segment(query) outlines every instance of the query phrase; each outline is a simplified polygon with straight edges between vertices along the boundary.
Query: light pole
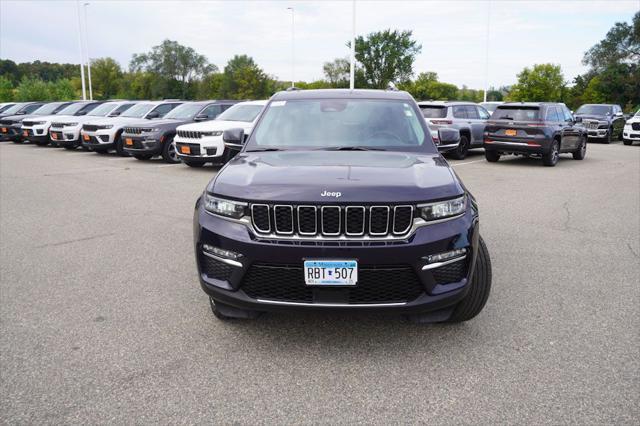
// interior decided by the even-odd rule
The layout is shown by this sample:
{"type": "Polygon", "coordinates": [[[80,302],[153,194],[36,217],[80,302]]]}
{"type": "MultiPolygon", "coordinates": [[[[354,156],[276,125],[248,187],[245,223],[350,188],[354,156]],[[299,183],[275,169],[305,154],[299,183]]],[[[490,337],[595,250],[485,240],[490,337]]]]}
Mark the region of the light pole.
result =
{"type": "Polygon", "coordinates": [[[488,0],[487,21],[486,40],[485,63],[485,83],[484,98],[484,102],[487,102],[488,80],[489,68],[489,41],[490,29],[491,7],[491,0],[488,0]]]}
{"type": "Polygon", "coordinates": [[[84,72],[84,58],[83,51],[82,34],[82,30],[80,10],[80,4],[78,0],[76,0],[77,11],[78,23],[78,37],[80,52],[80,65],[82,88],[82,99],[86,101],[86,94],[84,72]]]}
{"type": "Polygon", "coordinates": [[[89,99],[93,101],[92,90],[91,70],[90,59],[89,49],[88,36],[88,29],[87,8],[90,3],[84,3],[84,10],[85,32],[85,41],[86,55],[88,74],[89,99]]]}
{"type": "Polygon", "coordinates": [[[295,37],[294,14],[294,7],[289,7],[286,9],[291,11],[291,88],[295,87],[295,37]]]}
{"type": "Polygon", "coordinates": [[[355,37],[356,15],[356,5],[355,0],[352,0],[352,30],[351,47],[350,70],[350,90],[354,90],[355,66],[355,37]]]}

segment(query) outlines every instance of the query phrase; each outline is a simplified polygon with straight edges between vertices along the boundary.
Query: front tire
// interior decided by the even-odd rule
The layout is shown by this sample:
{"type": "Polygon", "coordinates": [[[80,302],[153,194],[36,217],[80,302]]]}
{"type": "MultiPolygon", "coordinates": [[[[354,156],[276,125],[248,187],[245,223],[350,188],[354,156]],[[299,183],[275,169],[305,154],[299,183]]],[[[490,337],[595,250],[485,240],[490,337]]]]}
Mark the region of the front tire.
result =
{"type": "Polygon", "coordinates": [[[610,144],[612,141],[612,136],[613,130],[611,127],[608,131],[607,137],[604,139],[604,143],[606,144],[610,144]]]}
{"type": "Polygon", "coordinates": [[[150,160],[152,157],[152,155],[144,154],[135,154],[137,155],[133,155],[135,159],[143,161],[150,160]]]}
{"type": "Polygon", "coordinates": [[[123,141],[120,133],[116,137],[114,145],[115,145],[115,150],[117,155],[122,157],[126,157],[130,155],[124,150],[124,148],[123,141]]]}
{"type": "Polygon", "coordinates": [[[558,140],[553,140],[552,144],[548,153],[544,153],[542,157],[543,163],[545,166],[552,167],[556,165],[558,161],[559,157],[559,144],[558,140]]]}
{"type": "Polygon", "coordinates": [[[623,144],[629,146],[627,145],[632,145],[632,140],[623,139],[623,144]]]}
{"type": "Polygon", "coordinates": [[[448,322],[456,323],[470,320],[476,316],[481,312],[487,301],[490,293],[492,280],[492,270],[490,256],[487,248],[481,236],[479,242],[478,254],[473,275],[471,279],[469,290],[465,298],[456,305],[451,316],[448,320],[448,322]]]}
{"type": "Polygon", "coordinates": [[[173,137],[169,137],[164,143],[162,153],[162,157],[165,162],[172,164],[176,164],[181,162],[177,154],[175,143],[173,137]]]}
{"type": "Polygon", "coordinates": [[[498,162],[501,156],[501,155],[499,152],[495,151],[490,151],[485,149],[485,159],[489,162],[498,162]]]}
{"type": "Polygon", "coordinates": [[[451,152],[451,157],[458,160],[462,160],[466,158],[468,152],[469,146],[469,137],[463,134],[460,137],[460,141],[458,146],[455,150],[451,152]]]}
{"type": "Polygon", "coordinates": [[[183,160],[183,163],[190,167],[196,168],[200,168],[204,166],[205,164],[205,162],[194,160],[185,160],[187,159],[183,160]]]}
{"type": "Polygon", "coordinates": [[[582,160],[584,159],[586,155],[586,151],[587,147],[586,138],[582,138],[581,143],[577,150],[576,151],[572,153],[573,157],[573,159],[578,160],[582,160]]]}

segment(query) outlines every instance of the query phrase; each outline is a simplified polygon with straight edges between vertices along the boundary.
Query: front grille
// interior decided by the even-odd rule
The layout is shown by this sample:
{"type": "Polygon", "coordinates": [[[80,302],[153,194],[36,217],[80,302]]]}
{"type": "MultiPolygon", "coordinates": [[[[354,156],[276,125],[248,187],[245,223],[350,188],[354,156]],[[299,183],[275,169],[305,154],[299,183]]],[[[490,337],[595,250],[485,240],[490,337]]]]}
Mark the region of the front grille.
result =
{"type": "MultiPolygon", "coordinates": [[[[62,128],[64,127],[64,123],[58,122],[52,122],[51,125],[52,128],[62,128]]],[[[27,124],[23,122],[23,125],[27,125],[27,124]]]]}
{"type": "Polygon", "coordinates": [[[219,261],[203,254],[201,257],[201,262],[202,272],[211,278],[225,281],[229,280],[230,277],[234,270],[234,267],[225,263],[219,261]]]}
{"type": "Polygon", "coordinates": [[[466,262],[461,260],[461,261],[456,262],[436,268],[431,271],[433,277],[437,284],[445,284],[458,282],[465,278],[466,269],[465,266],[466,262]]]}
{"type": "Polygon", "coordinates": [[[640,123],[632,123],[631,126],[633,130],[640,130],[640,123]]]}
{"type": "Polygon", "coordinates": [[[250,268],[244,278],[241,288],[251,298],[258,299],[289,302],[308,303],[321,302],[351,304],[386,303],[400,303],[413,301],[425,291],[411,266],[381,266],[371,267],[361,266],[358,271],[358,284],[353,287],[306,286],[302,266],[288,265],[254,264],[250,268]]]}
{"type": "Polygon", "coordinates": [[[98,130],[101,126],[88,124],[84,124],[86,125],[83,125],[82,129],[86,131],[94,131],[98,130]]]}
{"type": "Polygon", "coordinates": [[[30,127],[34,126],[36,122],[32,121],[23,121],[22,124],[24,126],[30,127]]]}
{"type": "Polygon", "coordinates": [[[198,131],[180,130],[177,131],[177,136],[184,138],[193,139],[198,139],[202,138],[202,132],[198,131]]]}
{"type": "Polygon", "coordinates": [[[123,133],[132,134],[138,134],[147,133],[151,132],[152,128],[129,127],[124,127],[123,129],[123,133]]]}
{"type": "Polygon", "coordinates": [[[343,206],[279,205],[251,204],[251,212],[253,225],[258,234],[297,235],[303,236],[350,237],[363,236],[382,237],[390,235],[405,235],[411,228],[414,216],[414,207],[410,205],[388,206],[343,206]]]}
{"type": "Polygon", "coordinates": [[[5,126],[10,126],[14,124],[14,121],[12,120],[0,120],[0,125],[5,126]]]}
{"type": "Polygon", "coordinates": [[[585,121],[585,123],[584,123],[586,128],[589,129],[593,130],[598,129],[599,125],[599,122],[595,121],[585,121]]]}

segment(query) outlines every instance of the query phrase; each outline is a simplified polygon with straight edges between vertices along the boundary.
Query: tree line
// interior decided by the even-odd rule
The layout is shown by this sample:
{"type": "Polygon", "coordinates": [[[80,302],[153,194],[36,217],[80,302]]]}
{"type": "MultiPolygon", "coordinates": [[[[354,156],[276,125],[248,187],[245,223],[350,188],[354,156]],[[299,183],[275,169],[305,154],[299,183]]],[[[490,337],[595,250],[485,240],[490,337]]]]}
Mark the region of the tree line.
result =
{"type": "MultiPolygon", "coordinates": [[[[147,52],[133,55],[126,71],[111,57],[92,59],[91,66],[93,94],[95,99],[154,99],[169,98],[192,99],[264,99],[290,85],[268,74],[248,55],[235,55],[221,70],[192,48],[169,39],[147,52]]],[[[584,54],[583,63],[590,67],[586,73],[578,76],[571,82],[567,82],[558,64],[537,64],[523,69],[517,76],[517,84],[487,90],[487,99],[491,101],[551,101],[564,102],[573,109],[584,103],[618,103],[629,112],[640,107],[640,11],[633,16],[631,23],[621,22],[615,24],[603,39],[584,54]]],[[[355,38],[355,87],[360,88],[386,89],[392,82],[400,89],[409,91],[417,100],[461,100],[481,102],[485,91],[440,81],[436,73],[430,71],[420,72],[414,77],[414,61],[423,48],[413,37],[412,32],[388,29],[355,38]]],[[[39,61],[17,64],[10,60],[0,60],[0,101],[51,100],[76,99],[80,97],[81,83],[77,65],[52,63],[39,61]]],[[[350,66],[348,58],[337,58],[323,64],[324,79],[309,82],[299,81],[296,86],[303,89],[348,87],[350,66]]]]}

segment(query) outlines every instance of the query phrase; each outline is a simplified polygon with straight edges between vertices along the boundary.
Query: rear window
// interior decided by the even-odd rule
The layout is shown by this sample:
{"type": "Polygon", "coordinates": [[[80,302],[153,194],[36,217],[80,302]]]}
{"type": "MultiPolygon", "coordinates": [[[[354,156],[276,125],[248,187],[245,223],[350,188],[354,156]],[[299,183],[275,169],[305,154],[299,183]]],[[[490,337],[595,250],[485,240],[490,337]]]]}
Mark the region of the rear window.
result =
{"type": "Polygon", "coordinates": [[[539,120],[540,114],[539,107],[501,107],[496,108],[490,119],[497,119],[519,121],[534,121],[539,120]]]}
{"type": "Polygon", "coordinates": [[[446,113],[446,106],[419,106],[422,112],[424,118],[445,118],[447,114],[446,113]]]}

